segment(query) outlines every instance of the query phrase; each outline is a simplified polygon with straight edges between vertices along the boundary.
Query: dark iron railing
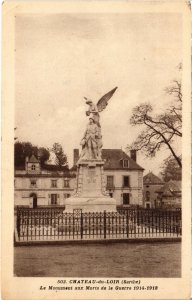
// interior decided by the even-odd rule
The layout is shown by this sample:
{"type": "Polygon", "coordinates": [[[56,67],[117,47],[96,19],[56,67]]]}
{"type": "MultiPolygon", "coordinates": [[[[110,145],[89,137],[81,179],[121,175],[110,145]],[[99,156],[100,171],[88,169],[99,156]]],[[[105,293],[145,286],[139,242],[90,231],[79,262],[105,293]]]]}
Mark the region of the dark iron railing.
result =
{"type": "Polygon", "coordinates": [[[119,209],[118,212],[95,212],[83,213],[77,210],[73,213],[66,213],[59,209],[44,209],[40,210],[24,209],[18,209],[17,212],[16,226],[18,239],[20,241],[45,240],[66,240],[99,239],[143,238],[154,237],[181,237],[181,211],[166,211],[150,209],[144,209],[138,208],[136,209],[119,209]]]}

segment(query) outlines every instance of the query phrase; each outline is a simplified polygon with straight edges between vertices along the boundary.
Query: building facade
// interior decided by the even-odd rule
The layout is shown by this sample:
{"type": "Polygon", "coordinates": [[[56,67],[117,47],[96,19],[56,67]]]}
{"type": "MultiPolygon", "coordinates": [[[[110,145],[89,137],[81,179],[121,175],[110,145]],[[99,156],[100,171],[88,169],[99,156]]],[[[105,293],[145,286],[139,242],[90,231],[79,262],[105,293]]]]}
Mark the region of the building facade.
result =
{"type": "MultiPolygon", "coordinates": [[[[79,150],[74,148],[74,166],[69,170],[64,167],[60,168],[54,165],[47,165],[41,166],[38,160],[33,154],[31,158],[26,158],[26,162],[24,167],[15,169],[15,206],[24,206],[33,208],[46,206],[50,207],[61,206],[65,206],[65,199],[74,194],[76,187],[76,172],[77,168],[76,164],[79,158],[79,150]]],[[[102,149],[102,158],[105,162],[104,169],[106,188],[110,196],[116,199],[117,205],[126,206],[142,206],[143,202],[143,168],[138,165],[136,161],[136,151],[132,151],[130,157],[120,149],[102,149]]]]}
{"type": "MultiPolygon", "coordinates": [[[[111,197],[115,198],[117,202],[117,205],[124,206],[142,206],[143,202],[143,195],[142,191],[143,187],[143,168],[137,164],[136,159],[136,151],[134,150],[131,151],[131,155],[129,157],[122,149],[102,149],[102,158],[104,161],[104,169],[106,189],[111,197]]],[[[76,164],[79,158],[79,150],[74,148],[74,164],[71,170],[76,172],[76,164]]]]}
{"type": "Polygon", "coordinates": [[[156,208],[157,206],[157,190],[159,190],[162,186],[163,188],[164,183],[160,178],[151,172],[148,173],[148,174],[143,177],[143,206],[146,208],[156,208]]]}
{"type": "Polygon", "coordinates": [[[69,197],[73,194],[74,190],[74,181],[72,180],[76,174],[69,172],[67,168],[63,167],[61,168],[57,166],[53,165],[44,165],[42,168],[37,158],[33,154],[31,158],[26,158],[26,162],[24,167],[18,168],[15,169],[15,173],[14,186],[15,193],[14,197],[15,201],[15,206],[24,206],[34,208],[43,206],[64,206],[65,199],[69,197]]]}
{"type": "Polygon", "coordinates": [[[181,208],[181,201],[182,197],[181,188],[181,181],[171,180],[170,181],[165,183],[161,188],[156,191],[157,195],[157,207],[161,208],[170,209],[181,208]]]}
{"type": "Polygon", "coordinates": [[[104,167],[105,176],[106,180],[106,188],[110,196],[116,199],[117,205],[130,206],[138,206],[136,205],[142,206],[142,202],[143,194],[142,196],[143,182],[143,168],[139,166],[136,162],[136,151],[131,151],[131,158],[125,152],[120,149],[103,149],[102,154],[103,158],[105,162],[104,167]]]}

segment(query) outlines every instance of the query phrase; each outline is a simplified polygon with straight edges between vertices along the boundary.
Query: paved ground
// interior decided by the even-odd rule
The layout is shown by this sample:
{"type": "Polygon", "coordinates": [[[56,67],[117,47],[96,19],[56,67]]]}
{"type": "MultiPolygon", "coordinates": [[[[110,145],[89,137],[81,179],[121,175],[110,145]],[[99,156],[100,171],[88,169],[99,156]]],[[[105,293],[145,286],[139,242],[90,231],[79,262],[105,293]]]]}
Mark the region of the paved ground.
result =
{"type": "Polygon", "coordinates": [[[119,277],[181,277],[181,243],[177,242],[173,243],[157,243],[139,243],[95,244],[72,245],[52,246],[35,246],[17,247],[15,248],[14,269],[15,276],[34,277],[119,277]]]}

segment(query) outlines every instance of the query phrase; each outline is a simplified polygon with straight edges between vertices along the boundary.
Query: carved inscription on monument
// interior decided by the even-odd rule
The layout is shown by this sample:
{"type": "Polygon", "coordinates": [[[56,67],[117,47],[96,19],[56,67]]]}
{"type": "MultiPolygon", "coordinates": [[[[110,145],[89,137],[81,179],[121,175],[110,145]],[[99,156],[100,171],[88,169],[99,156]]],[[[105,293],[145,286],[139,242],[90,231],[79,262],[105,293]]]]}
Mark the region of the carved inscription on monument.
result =
{"type": "Polygon", "coordinates": [[[88,174],[87,183],[92,184],[92,183],[96,183],[96,171],[94,170],[88,169],[88,174]]]}

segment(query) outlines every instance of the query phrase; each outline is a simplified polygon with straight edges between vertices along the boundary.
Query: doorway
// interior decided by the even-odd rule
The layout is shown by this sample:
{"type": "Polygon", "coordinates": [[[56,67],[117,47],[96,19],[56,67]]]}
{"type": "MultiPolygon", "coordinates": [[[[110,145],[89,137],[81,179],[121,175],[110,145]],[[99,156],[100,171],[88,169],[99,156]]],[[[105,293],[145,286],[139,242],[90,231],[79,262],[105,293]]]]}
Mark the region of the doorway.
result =
{"type": "Polygon", "coordinates": [[[32,196],[33,200],[32,205],[33,209],[37,208],[37,195],[35,193],[31,193],[30,196],[31,198],[32,196]]]}
{"type": "Polygon", "coordinates": [[[146,208],[149,209],[150,209],[150,203],[146,203],[146,208]]]}
{"type": "Polygon", "coordinates": [[[123,205],[129,205],[130,203],[130,197],[129,193],[123,193],[123,205]]]}

